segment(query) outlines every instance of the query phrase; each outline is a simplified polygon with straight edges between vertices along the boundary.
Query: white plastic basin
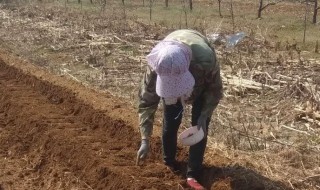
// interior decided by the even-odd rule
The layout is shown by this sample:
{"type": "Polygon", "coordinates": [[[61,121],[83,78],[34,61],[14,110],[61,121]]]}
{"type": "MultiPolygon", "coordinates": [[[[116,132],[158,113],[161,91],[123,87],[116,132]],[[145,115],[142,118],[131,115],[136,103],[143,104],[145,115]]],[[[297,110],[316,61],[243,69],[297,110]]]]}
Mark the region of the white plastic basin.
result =
{"type": "Polygon", "coordinates": [[[197,126],[193,126],[183,131],[178,137],[179,141],[184,145],[187,146],[191,146],[196,144],[201,141],[204,137],[204,132],[202,128],[201,127],[199,131],[197,128],[197,126]]]}

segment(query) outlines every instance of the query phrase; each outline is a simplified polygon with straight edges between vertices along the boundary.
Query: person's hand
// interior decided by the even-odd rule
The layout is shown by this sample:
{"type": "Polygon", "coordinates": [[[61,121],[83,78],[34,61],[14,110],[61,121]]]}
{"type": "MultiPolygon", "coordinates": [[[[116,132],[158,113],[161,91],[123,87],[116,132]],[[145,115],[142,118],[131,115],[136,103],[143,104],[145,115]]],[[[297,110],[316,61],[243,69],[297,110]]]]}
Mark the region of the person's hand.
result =
{"type": "Polygon", "coordinates": [[[137,153],[137,158],[136,165],[139,165],[140,161],[146,160],[144,159],[146,158],[149,151],[149,140],[147,139],[142,139],[140,148],[139,149],[137,153]]]}
{"type": "Polygon", "coordinates": [[[201,127],[203,129],[205,136],[207,132],[206,128],[207,124],[207,119],[209,118],[205,115],[200,115],[197,122],[197,127],[199,131],[201,127]]]}

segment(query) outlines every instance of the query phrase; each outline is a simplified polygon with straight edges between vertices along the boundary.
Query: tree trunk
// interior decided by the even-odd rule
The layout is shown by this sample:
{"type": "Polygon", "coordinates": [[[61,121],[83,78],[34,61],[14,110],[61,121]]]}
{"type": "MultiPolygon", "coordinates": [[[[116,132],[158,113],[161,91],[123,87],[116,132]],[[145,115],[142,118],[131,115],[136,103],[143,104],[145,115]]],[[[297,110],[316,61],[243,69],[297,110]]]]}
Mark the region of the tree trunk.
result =
{"type": "Polygon", "coordinates": [[[231,0],[230,8],[232,20],[233,32],[234,34],[235,30],[235,24],[234,19],[233,6],[233,1],[231,0]]]}
{"type": "Polygon", "coordinates": [[[268,7],[269,6],[274,5],[282,1],[267,3],[264,7],[263,4],[263,0],[260,0],[258,12],[258,18],[261,18],[262,12],[262,11],[268,7]]]}
{"type": "Polygon", "coordinates": [[[317,15],[319,7],[318,6],[318,0],[315,0],[314,8],[313,19],[313,24],[316,24],[317,22],[317,15]]]}
{"type": "Polygon", "coordinates": [[[93,0],[90,0],[90,3],[93,4],[93,0]]]}
{"type": "Polygon", "coordinates": [[[79,5],[81,2],[81,0],[78,0],[79,5]]]}
{"type": "Polygon", "coordinates": [[[193,9],[193,4],[192,0],[189,0],[189,5],[191,12],[193,9]]]}
{"type": "Polygon", "coordinates": [[[152,19],[152,12],[153,0],[149,0],[150,5],[149,6],[149,16],[151,22],[152,19]]]}
{"type": "Polygon", "coordinates": [[[165,0],[165,6],[168,7],[168,0],[165,0]]]}
{"type": "Polygon", "coordinates": [[[304,23],[304,33],[303,40],[303,44],[305,44],[306,33],[307,29],[307,20],[308,6],[308,0],[306,0],[305,16],[304,23]]]}
{"type": "Polygon", "coordinates": [[[218,0],[219,8],[219,13],[220,17],[222,17],[221,8],[221,0],[218,0]]]}
{"type": "Polygon", "coordinates": [[[263,1],[264,0],[260,0],[258,12],[258,18],[261,18],[262,13],[263,1]]]}
{"type": "Polygon", "coordinates": [[[101,8],[102,11],[105,11],[106,7],[107,0],[103,0],[101,8]]]}

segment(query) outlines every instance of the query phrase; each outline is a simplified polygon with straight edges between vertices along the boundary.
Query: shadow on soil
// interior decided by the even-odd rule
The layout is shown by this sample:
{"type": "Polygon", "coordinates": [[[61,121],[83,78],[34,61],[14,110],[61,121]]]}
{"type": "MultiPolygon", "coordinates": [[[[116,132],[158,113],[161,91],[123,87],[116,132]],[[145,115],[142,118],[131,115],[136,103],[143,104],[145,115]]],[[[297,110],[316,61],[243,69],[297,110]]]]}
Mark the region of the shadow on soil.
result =
{"type": "MultiPolygon", "coordinates": [[[[226,190],[230,189],[235,190],[288,190],[292,188],[290,188],[282,182],[274,181],[265,177],[250,169],[237,165],[220,167],[208,166],[204,166],[202,174],[199,178],[199,182],[204,185],[206,189],[212,189],[219,190],[223,189],[226,190]]],[[[186,173],[187,163],[182,161],[180,164],[180,170],[179,172],[181,175],[186,173]]]]}

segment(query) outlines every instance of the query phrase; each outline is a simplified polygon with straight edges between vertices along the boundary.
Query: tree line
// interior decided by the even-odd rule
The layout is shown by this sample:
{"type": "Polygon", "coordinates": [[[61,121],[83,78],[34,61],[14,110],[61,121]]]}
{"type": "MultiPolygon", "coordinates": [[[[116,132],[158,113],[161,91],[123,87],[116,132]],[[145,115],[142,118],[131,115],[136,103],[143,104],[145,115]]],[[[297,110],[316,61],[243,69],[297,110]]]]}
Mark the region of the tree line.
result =
{"type": "MultiPolygon", "coordinates": [[[[317,17],[320,7],[318,4],[318,0],[306,0],[302,1],[296,0],[291,0],[295,2],[305,3],[306,7],[312,5],[313,5],[313,10],[312,23],[315,24],[317,23],[317,17]]],[[[283,0],[277,0],[270,2],[269,0],[266,4],[263,0],[258,0],[259,5],[258,8],[257,14],[257,18],[260,19],[262,18],[262,12],[268,8],[268,7],[273,6],[279,3],[285,1],[283,0]]],[[[222,8],[221,4],[224,2],[230,3],[230,7],[233,7],[233,1],[231,0],[217,0],[218,6],[219,16],[223,18],[222,12],[222,8]]],[[[187,6],[184,4],[188,3],[188,8],[191,12],[193,9],[193,0],[181,0],[183,3],[184,10],[187,6]]],[[[150,12],[152,12],[152,7],[154,3],[155,0],[149,0],[150,12]]],[[[107,3],[107,0],[97,0],[105,7],[107,3]]],[[[13,0],[0,0],[0,3],[9,3],[13,0]]],[[[169,5],[169,0],[164,0],[164,4],[168,9],[169,5]]],[[[77,0],[79,4],[83,4],[82,3],[83,0],[77,0]]],[[[94,0],[89,0],[91,4],[94,4],[94,0]]],[[[125,0],[121,0],[123,5],[125,5],[125,0]]],[[[143,6],[145,6],[145,0],[143,0],[143,6]]],[[[70,0],[65,0],[66,3],[70,2],[68,1],[70,0]]],[[[37,0],[41,2],[44,0],[37,0]]]]}

